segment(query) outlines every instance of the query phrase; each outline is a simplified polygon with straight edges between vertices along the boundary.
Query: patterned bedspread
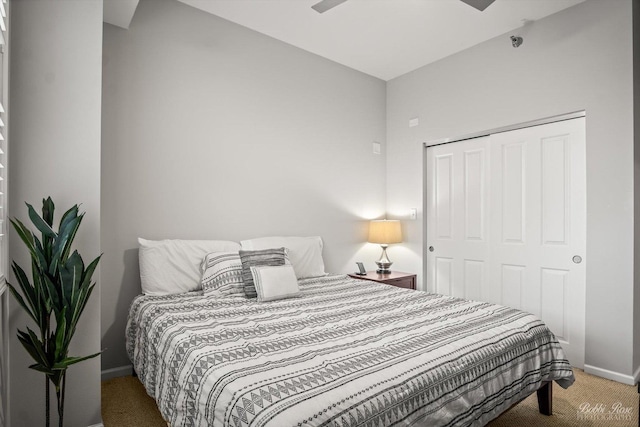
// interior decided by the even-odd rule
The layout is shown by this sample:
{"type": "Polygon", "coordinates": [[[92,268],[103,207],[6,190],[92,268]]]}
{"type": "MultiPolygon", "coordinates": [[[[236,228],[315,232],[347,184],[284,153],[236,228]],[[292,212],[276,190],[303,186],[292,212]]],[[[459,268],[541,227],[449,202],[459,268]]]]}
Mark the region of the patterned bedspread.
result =
{"type": "Polygon", "coordinates": [[[534,315],[501,306],[410,290],[338,276],[301,280],[301,298],[262,303],[242,298],[210,298],[199,292],[161,297],[139,296],[132,302],[127,328],[127,350],[138,376],[171,426],[382,426],[393,425],[452,426],[483,425],[541,386],[541,382],[553,380],[565,388],[574,382],[572,370],[553,334],[534,315]]]}

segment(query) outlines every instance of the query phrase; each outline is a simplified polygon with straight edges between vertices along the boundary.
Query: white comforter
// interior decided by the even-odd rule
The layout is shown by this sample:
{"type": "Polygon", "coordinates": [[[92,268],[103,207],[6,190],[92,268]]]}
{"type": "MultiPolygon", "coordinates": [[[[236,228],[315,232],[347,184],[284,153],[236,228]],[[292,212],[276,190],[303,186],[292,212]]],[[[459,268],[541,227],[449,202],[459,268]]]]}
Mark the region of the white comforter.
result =
{"type": "Polygon", "coordinates": [[[140,379],[171,426],[380,426],[393,425],[454,426],[483,425],[538,388],[545,381],[555,380],[566,388],[575,380],[571,368],[554,336],[540,320],[530,314],[501,306],[408,290],[342,276],[329,276],[301,281],[302,297],[265,303],[243,298],[211,298],[199,292],[163,297],[138,296],[132,303],[127,329],[127,350],[140,379]]]}

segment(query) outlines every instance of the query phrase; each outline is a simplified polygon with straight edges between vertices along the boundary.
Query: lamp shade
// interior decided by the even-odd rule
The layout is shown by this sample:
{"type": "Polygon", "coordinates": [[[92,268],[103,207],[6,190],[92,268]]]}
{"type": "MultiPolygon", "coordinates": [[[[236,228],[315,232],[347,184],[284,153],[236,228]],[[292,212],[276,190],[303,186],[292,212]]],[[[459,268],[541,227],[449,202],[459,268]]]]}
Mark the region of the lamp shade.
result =
{"type": "Polygon", "coordinates": [[[397,220],[371,220],[369,228],[369,233],[368,242],[380,244],[389,244],[402,242],[401,222],[397,220]]]}

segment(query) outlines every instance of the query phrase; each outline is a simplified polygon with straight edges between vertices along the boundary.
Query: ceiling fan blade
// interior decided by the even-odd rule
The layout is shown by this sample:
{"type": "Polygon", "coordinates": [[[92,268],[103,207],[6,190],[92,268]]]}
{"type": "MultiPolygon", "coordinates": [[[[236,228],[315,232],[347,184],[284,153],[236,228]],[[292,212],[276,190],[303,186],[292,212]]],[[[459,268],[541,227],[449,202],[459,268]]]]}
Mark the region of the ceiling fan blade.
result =
{"type": "Polygon", "coordinates": [[[312,8],[318,12],[319,13],[323,13],[330,9],[343,3],[348,0],[323,0],[313,5],[312,8]]]}
{"type": "Polygon", "coordinates": [[[463,2],[471,6],[480,11],[484,11],[488,6],[492,4],[495,0],[460,0],[463,2]]]}

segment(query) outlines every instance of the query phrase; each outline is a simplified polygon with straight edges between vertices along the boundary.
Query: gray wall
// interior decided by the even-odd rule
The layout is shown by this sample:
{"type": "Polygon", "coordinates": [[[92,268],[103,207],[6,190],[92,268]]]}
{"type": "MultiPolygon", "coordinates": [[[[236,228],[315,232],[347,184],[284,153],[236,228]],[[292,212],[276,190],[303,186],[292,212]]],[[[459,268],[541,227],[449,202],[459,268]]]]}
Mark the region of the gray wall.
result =
{"type": "MultiPolygon", "coordinates": [[[[423,143],[435,139],[456,136],[579,110],[586,110],[587,142],[587,186],[588,234],[587,238],[586,365],[620,374],[628,381],[633,373],[634,261],[634,212],[632,34],[631,0],[604,1],[589,0],[581,4],[536,22],[514,33],[524,36],[523,46],[513,49],[507,34],[494,39],[390,81],[387,88],[387,210],[402,216],[410,207],[423,206],[423,143]],[[420,126],[408,128],[408,119],[420,117],[420,126]]],[[[397,269],[422,272],[423,239],[422,214],[420,220],[409,224],[407,231],[406,256],[397,259],[397,269]]]]}
{"type": "MultiPolygon", "coordinates": [[[[57,222],[64,210],[79,202],[86,214],[76,240],[76,248],[89,260],[100,254],[100,163],[102,0],[68,0],[52,2],[35,0],[12,1],[11,15],[10,122],[11,163],[9,172],[10,192],[10,216],[28,222],[24,200],[40,209],[42,197],[51,195],[58,207],[57,222]]],[[[44,425],[44,375],[27,368],[32,361],[15,337],[15,330],[34,323],[13,303],[10,312],[11,343],[10,354],[10,413],[12,427],[44,425]]],[[[86,426],[100,422],[100,363],[97,358],[69,367],[65,413],[65,426],[86,426]]],[[[89,301],[71,345],[71,355],[86,355],[100,351],[100,291],[98,287],[89,301]]],[[[15,233],[10,232],[9,257],[28,269],[30,263],[26,249],[15,233]]],[[[55,396],[52,390],[52,412],[56,421],[55,396]]]]}
{"type": "Polygon", "coordinates": [[[381,249],[366,242],[367,219],[385,215],[385,82],[373,78],[172,0],[142,0],[127,31],[106,24],[104,28],[102,183],[102,318],[103,370],[130,364],[123,343],[128,308],[133,297],[140,292],[136,237],[238,240],[265,235],[321,235],[324,240],[327,271],[347,273],[355,269],[354,261],[365,261],[372,269],[381,249]],[[372,141],[383,142],[383,155],[372,155],[372,141]]]}

